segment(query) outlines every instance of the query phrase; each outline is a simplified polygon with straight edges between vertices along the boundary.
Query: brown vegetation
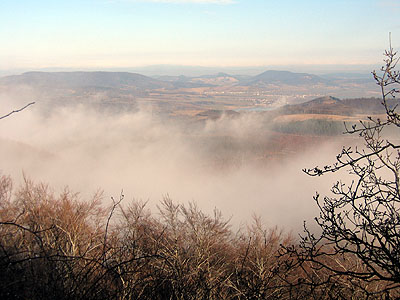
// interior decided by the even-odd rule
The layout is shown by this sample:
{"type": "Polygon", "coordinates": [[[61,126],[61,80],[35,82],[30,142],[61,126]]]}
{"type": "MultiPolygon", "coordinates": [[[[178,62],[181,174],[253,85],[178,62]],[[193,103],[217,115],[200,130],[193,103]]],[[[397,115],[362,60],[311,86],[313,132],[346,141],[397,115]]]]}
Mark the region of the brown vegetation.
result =
{"type": "MultiPolygon", "coordinates": [[[[276,228],[267,229],[257,217],[251,225],[234,233],[219,211],[214,211],[213,215],[206,215],[194,204],[183,205],[177,204],[167,197],[160,203],[158,216],[147,209],[145,204],[134,200],[128,205],[122,205],[123,195],[108,208],[101,206],[102,194],[97,192],[89,201],[81,201],[78,195],[66,189],[56,196],[47,185],[34,183],[26,178],[24,185],[14,191],[10,177],[2,176],[0,183],[0,298],[5,299],[299,299],[338,299],[363,298],[366,290],[379,290],[376,283],[366,287],[361,280],[355,281],[333,276],[325,270],[315,267],[312,262],[299,265],[299,258],[280,256],[281,246],[289,247],[295,243],[294,237],[276,228]]],[[[325,260],[328,265],[360,270],[366,267],[352,257],[336,255],[325,260]]]]}

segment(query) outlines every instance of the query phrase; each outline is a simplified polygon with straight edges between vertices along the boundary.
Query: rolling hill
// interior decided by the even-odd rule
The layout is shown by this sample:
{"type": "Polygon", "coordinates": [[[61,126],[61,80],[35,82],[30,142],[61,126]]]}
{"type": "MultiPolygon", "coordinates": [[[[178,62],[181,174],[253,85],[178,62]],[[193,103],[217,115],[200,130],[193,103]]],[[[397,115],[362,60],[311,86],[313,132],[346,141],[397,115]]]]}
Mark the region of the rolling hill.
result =
{"type": "MultiPolygon", "coordinates": [[[[310,101],[299,104],[286,105],[278,109],[278,113],[289,114],[317,114],[334,115],[351,116],[357,114],[364,114],[368,115],[381,114],[385,113],[384,109],[379,98],[359,98],[345,99],[341,100],[337,98],[329,96],[317,98],[310,101]]],[[[400,101],[396,99],[389,99],[388,101],[389,107],[393,107],[396,105],[400,104],[400,101]]]]}
{"type": "Polygon", "coordinates": [[[269,70],[243,81],[239,84],[250,86],[254,85],[267,84],[274,84],[297,85],[301,85],[308,84],[306,85],[324,84],[328,84],[329,80],[323,78],[312,74],[304,73],[297,73],[286,71],[281,71],[269,70]]]}
{"type": "Polygon", "coordinates": [[[111,88],[132,88],[144,90],[147,89],[157,89],[161,88],[172,87],[170,83],[135,73],[121,72],[28,72],[20,75],[9,76],[0,78],[0,85],[26,85],[36,87],[59,88],[77,88],[88,87],[111,88]]]}

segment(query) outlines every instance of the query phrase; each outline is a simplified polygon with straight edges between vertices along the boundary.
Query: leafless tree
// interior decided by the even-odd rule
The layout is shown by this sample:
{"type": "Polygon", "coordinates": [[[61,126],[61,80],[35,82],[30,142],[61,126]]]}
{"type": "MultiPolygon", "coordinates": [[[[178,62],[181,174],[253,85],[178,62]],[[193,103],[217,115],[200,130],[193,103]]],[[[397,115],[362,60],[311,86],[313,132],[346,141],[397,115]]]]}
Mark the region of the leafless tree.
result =
{"type": "Polygon", "coordinates": [[[308,280],[310,284],[328,284],[344,287],[344,282],[352,283],[352,289],[359,291],[366,297],[381,297],[394,298],[399,297],[400,277],[400,144],[399,136],[400,116],[397,111],[398,103],[396,99],[400,82],[400,73],[396,69],[399,59],[391,44],[384,54],[384,65],[379,72],[374,71],[372,74],[382,93],[381,103],[387,113],[383,116],[368,117],[368,121],[362,121],[346,129],[347,134],[359,135],[363,142],[363,147],[344,147],[336,158],[336,162],[331,165],[303,170],[309,176],[319,176],[328,173],[344,171],[350,173],[351,181],[346,183],[339,179],[331,189],[333,196],[322,197],[317,193],[314,198],[320,212],[315,219],[320,229],[320,234],[313,234],[305,225],[305,234],[301,237],[300,246],[286,247],[284,252],[295,257],[292,266],[296,265],[308,268],[309,274],[323,270],[326,275],[322,278],[308,280]]]}

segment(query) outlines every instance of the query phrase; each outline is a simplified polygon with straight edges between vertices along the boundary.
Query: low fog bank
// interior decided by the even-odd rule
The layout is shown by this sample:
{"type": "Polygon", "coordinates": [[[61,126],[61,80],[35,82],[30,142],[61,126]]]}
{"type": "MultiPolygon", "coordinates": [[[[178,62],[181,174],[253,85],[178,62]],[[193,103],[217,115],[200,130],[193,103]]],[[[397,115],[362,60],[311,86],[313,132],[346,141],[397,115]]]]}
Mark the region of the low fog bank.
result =
{"type": "MultiPolygon", "coordinates": [[[[266,159],[265,149],[271,142],[271,133],[259,115],[249,114],[236,118],[223,117],[217,120],[200,122],[169,119],[157,116],[145,110],[117,114],[97,111],[83,106],[65,107],[43,114],[42,106],[38,103],[28,109],[0,121],[0,175],[11,175],[17,184],[23,180],[23,174],[34,181],[48,183],[58,191],[67,185],[74,191],[80,192],[83,198],[100,189],[104,190],[105,202],[112,196],[118,197],[123,189],[126,203],[135,198],[147,201],[150,208],[155,208],[164,195],[169,195],[175,202],[184,203],[194,200],[204,212],[211,213],[214,208],[218,208],[226,218],[232,217],[232,224],[243,224],[254,214],[261,216],[267,225],[297,230],[304,220],[310,220],[318,213],[312,197],[317,190],[326,194],[336,177],[309,178],[300,169],[332,162],[342,145],[331,143],[305,149],[294,149],[292,154],[276,159],[266,159]]],[[[0,115],[15,109],[15,102],[5,102],[0,115]]]]}

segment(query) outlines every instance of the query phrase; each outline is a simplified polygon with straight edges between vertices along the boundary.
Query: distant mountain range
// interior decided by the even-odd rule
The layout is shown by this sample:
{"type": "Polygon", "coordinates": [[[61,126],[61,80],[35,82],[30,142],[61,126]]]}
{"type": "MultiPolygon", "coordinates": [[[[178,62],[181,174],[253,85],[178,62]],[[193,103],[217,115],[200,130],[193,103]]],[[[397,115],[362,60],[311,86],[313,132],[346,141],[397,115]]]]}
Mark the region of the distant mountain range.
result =
{"type": "Polygon", "coordinates": [[[0,85],[27,85],[37,87],[71,88],[93,87],[114,88],[134,87],[141,89],[156,89],[160,88],[171,87],[170,83],[159,80],[135,73],[123,72],[28,72],[20,75],[10,76],[0,78],[0,85]]]}
{"type": "Polygon", "coordinates": [[[134,88],[144,90],[148,90],[166,88],[166,89],[183,88],[193,88],[197,87],[226,85],[226,84],[242,86],[256,86],[272,84],[293,85],[329,84],[330,80],[311,74],[305,73],[295,73],[287,71],[276,71],[270,70],[255,76],[230,75],[225,73],[220,73],[213,75],[207,75],[191,77],[185,76],[159,76],[154,78],[135,73],[123,72],[28,72],[20,75],[8,76],[0,78],[0,85],[26,85],[40,87],[74,88],[91,87],[116,88],[134,88]]]}
{"type": "MultiPolygon", "coordinates": [[[[12,94],[16,98],[24,99],[34,97],[38,98],[49,107],[53,105],[66,105],[80,103],[92,105],[96,104],[105,107],[124,108],[128,109],[150,105],[157,107],[158,111],[170,113],[180,112],[184,114],[189,111],[194,114],[199,113],[204,110],[271,109],[286,104],[300,103],[326,95],[332,95],[339,98],[372,97],[379,97],[379,91],[374,83],[372,78],[368,81],[341,77],[327,78],[307,73],[298,73],[286,71],[269,70],[255,76],[241,75],[231,75],[227,73],[220,73],[197,76],[161,76],[151,77],[136,73],[124,72],[29,72],[18,75],[0,77],[0,92],[12,94]]],[[[346,112],[346,104],[340,102],[336,104],[336,109],[346,112]]],[[[314,102],[312,109],[322,105],[314,102]]]]}

